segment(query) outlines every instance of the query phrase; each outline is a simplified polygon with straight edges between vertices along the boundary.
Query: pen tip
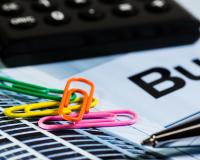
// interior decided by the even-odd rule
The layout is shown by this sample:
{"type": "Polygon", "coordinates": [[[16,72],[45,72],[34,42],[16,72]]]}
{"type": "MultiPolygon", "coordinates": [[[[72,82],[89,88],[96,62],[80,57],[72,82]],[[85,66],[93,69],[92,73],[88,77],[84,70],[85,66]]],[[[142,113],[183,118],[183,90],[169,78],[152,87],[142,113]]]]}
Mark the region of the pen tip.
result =
{"type": "Polygon", "coordinates": [[[156,142],[154,137],[154,136],[147,139],[142,142],[142,145],[149,146],[150,146],[154,147],[156,142]]]}

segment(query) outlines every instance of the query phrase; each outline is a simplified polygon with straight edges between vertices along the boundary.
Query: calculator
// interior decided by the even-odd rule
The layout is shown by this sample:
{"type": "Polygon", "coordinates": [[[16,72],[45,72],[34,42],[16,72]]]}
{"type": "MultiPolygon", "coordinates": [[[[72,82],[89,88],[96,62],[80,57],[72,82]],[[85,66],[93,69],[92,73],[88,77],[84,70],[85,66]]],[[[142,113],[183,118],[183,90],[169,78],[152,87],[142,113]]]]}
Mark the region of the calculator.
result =
{"type": "Polygon", "coordinates": [[[6,65],[12,67],[17,66],[44,63],[56,61],[69,60],[80,58],[94,57],[112,54],[125,53],[132,51],[186,44],[195,42],[199,37],[199,28],[200,24],[198,20],[177,3],[173,0],[0,0],[0,57],[6,65]]]}

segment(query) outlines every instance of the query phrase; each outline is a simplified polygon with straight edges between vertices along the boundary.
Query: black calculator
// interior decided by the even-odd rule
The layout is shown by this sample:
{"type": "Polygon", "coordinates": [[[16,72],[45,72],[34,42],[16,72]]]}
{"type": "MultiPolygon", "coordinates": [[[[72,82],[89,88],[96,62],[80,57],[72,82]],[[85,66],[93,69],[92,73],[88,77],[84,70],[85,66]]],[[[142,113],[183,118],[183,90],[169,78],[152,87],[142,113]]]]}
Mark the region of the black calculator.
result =
{"type": "Polygon", "coordinates": [[[78,58],[85,58],[126,52],[140,50],[186,44],[192,43],[198,39],[199,35],[199,30],[200,22],[173,0],[0,0],[0,57],[7,66],[16,66],[42,63],[65,60],[70,60],[78,58]]]}

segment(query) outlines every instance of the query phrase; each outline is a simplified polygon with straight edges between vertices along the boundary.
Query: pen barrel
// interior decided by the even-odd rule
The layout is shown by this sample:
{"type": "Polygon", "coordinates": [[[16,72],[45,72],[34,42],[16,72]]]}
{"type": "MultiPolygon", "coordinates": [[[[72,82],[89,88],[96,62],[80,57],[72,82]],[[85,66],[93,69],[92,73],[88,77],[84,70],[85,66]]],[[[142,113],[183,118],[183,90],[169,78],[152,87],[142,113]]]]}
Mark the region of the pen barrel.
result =
{"type": "Polygon", "coordinates": [[[154,145],[154,147],[159,148],[164,148],[179,147],[200,147],[200,141],[198,140],[199,138],[199,136],[196,136],[194,137],[181,138],[175,139],[171,139],[163,141],[161,141],[158,143],[154,145]]]}
{"type": "MultiPolygon", "coordinates": [[[[173,127],[168,128],[162,132],[177,130],[178,129],[180,129],[185,128],[191,126],[197,125],[200,124],[200,116],[197,117],[186,121],[186,122],[176,125],[172,126],[173,127]]],[[[160,133],[162,133],[161,131],[160,133]]]]}
{"type": "Polygon", "coordinates": [[[180,141],[182,142],[187,139],[187,140],[194,137],[198,137],[200,134],[200,124],[196,124],[198,125],[188,126],[190,127],[181,128],[174,130],[165,131],[165,132],[153,135],[155,140],[155,147],[167,146],[171,146],[172,144],[176,144],[180,141]]]}
{"type": "Polygon", "coordinates": [[[177,125],[173,127],[166,129],[163,131],[157,133],[151,136],[151,138],[154,142],[154,147],[158,147],[166,145],[166,146],[171,144],[172,143],[184,140],[185,139],[187,139],[191,137],[196,137],[200,136],[200,117],[197,118],[192,120],[191,120],[179,125],[177,125]]]}
{"type": "Polygon", "coordinates": [[[195,136],[199,136],[200,134],[200,124],[194,124],[194,125],[179,127],[175,127],[168,129],[165,130],[154,135],[160,140],[171,139],[183,138],[195,136]]]}

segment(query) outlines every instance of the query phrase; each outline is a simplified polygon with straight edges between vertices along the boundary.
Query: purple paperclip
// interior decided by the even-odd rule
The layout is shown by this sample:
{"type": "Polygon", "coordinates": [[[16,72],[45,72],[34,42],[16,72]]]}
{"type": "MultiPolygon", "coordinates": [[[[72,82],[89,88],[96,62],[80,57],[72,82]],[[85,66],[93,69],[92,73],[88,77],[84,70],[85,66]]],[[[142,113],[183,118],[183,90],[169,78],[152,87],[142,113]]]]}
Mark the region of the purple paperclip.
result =
{"type": "MultiPolygon", "coordinates": [[[[60,121],[67,122],[60,116],[49,116],[41,118],[38,122],[39,127],[40,127],[47,130],[54,130],[73,129],[85,128],[98,127],[106,127],[125,126],[135,124],[138,119],[138,117],[136,113],[132,111],[126,110],[113,110],[111,111],[106,111],[94,112],[90,112],[86,114],[84,114],[83,118],[84,119],[79,122],[74,122],[72,123],[70,122],[66,124],[46,124],[46,122],[55,121],[60,121]],[[121,121],[117,119],[118,117],[119,116],[124,116],[130,118],[127,120],[123,120],[121,121]]],[[[71,114],[71,116],[76,116],[76,114],[71,114]]]]}

